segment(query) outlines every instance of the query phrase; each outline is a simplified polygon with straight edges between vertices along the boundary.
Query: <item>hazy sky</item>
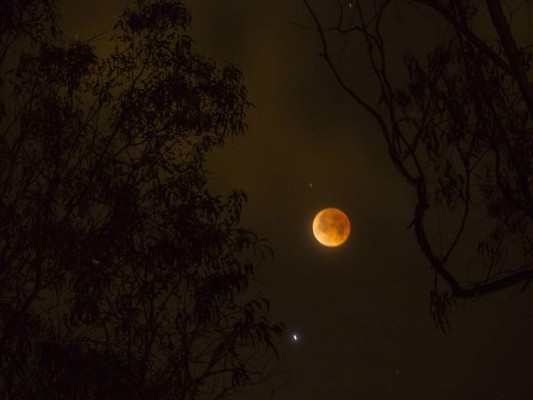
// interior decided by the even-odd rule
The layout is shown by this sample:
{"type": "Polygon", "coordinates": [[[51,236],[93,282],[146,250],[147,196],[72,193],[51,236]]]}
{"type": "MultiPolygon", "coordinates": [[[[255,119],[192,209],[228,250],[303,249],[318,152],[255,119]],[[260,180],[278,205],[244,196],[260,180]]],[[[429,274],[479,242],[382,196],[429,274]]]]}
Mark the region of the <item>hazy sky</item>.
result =
{"type": "MultiPolygon", "coordinates": [[[[202,52],[222,63],[236,63],[242,69],[250,100],[255,105],[246,120],[250,128],[244,137],[235,139],[209,159],[210,186],[222,194],[233,188],[243,188],[250,196],[243,213],[243,224],[269,240],[276,257],[265,265],[259,287],[272,303],[272,318],[285,322],[287,329],[284,370],[292,370],[299,380],[279,391],[274,399],[347,399],[389,400],[412,399],[533,399],[532,292],[511,297],[502,293],[472,303],[451,313],[452,331],[446,335],[435,329],[429,314],[429,292],[433,276],[417,247],[413,231],[406,229],[413,215],[414,194],[392,167],[377,126],[340,90],[319,54],[318,36],[291,23],[312,24],[300,0],[199,0],[186,2],[193,15],[192,35],[202,52]],[[332,249],[320,246],[312,237],[311,224],[315,212],[330,205],[346,211],[352,222],[352,235],[344,246],[332,249]],[[300,343],[291,342],[292,333],[300,335],[300,343]]],[[[67,34],[88,38],[109,28],[128,0],[63,1],[67,34]]],[[[432,23],[429,15],[426,19],[406,19],[396,28],[399,42],[406,40],[412,50],[423,44],[409,28],[415,21],[421,28],[432,23]]],[[[375,96],[369,73],[363,63],[347,72],[365,94],[375,96]]],[[[364,55],[363,48],[349,48],[351,59],[364,55]]],[[[268,399],[267,389],[244,398],[268,399]]],[[[389,50],[402,54],[398,47],[389,50]]]]}

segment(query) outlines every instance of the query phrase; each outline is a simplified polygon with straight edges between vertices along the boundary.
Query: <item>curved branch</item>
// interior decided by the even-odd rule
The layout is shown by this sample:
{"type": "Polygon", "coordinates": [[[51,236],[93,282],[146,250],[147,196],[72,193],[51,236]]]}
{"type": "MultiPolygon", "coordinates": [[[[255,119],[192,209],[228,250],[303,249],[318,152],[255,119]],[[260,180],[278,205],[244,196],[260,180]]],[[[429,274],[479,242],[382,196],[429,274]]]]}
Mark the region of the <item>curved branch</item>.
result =
{"type": "Polygon", "coordinates": [[[419,178],[417,182],[417,193],[418,201],[415,210],[415,214],[414,225],[416,237],[420,247],[423,253],[430,262],[437,274],[445,280],[452,290],[453,294],[459,293],[463,290],[458,282],[444,267],[442,259],[441,259],[434,254],[426,234],[424,226],[424,221],[425,213],[429,207],[427,196],[426,185],[423,178],[419,178]]]}
{"type": "Polygon", "coordinates": [[[454,292],[454,296],[460,298],[470,298],[477,297],[511,287],[520,283],[524,282],[523,290],[529,282],[529,281],[533,279],[533,269],[529,269],[529,270],[517,272],[503,278],[484,284],[476,284],[470,288],[466,289],[460,288],[459,292],[454,292]]]}

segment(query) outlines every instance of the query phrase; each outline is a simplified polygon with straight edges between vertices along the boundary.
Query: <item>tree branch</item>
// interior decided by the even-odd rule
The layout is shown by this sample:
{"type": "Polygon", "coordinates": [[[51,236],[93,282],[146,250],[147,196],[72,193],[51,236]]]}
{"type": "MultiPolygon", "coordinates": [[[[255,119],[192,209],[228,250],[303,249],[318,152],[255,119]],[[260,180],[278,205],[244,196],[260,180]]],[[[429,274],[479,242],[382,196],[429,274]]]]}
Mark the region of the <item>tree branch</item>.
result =
{"type": "Polygon", "coordinates": [[[326,62],[333,73],[337,81],[344,90],[347,93],[361,106],[375,118],[385,134],[389,133],[387,127],[381,115],[372,107],[354,92],[344,81],[331,59],[327,43],[324,32],[325,32],[316,14],[309,4],[307,0],[302,0],[312,17],[314,21],[321,40],[322,48],[322,52],[320,55],[326,62]]]}
{"type": "Polygon", "coordinates": [[[515,42],[501,8],[500,1],[492,0],[485,0],[494,25],[500,38],[501,44],[505,52],[510,64],[511,74],[517,82],[531,117],[533,117],[533,86],[530,84],[526,73],[521,62],[519,53],[515,42]]]}
{"type": "Polygon", "coordinates": [[[468,41],[472,43],[495,63],[499,67],[509,74],[512,73],[511,67],[506,63],[484,42],[463,23],[457,20],[448,9],[442,6],[438,2],[431,0],[417,0],[418,2],[426,5],[435,10],[448,20],[460,34],[464,35],[468,41]]]}
{"type": "Polygon", "coordinates": [[[462,298],[470,298],[477,297],[501,290],[512,286],[522,282],[526,284],[533,279],[533,270],[529,268],[529,270],[517,272],[505,277],[486,284],[476,284],[470,288],[466,289],[460,288],[460,290],[453,293],[455,297],[462,298]]]}

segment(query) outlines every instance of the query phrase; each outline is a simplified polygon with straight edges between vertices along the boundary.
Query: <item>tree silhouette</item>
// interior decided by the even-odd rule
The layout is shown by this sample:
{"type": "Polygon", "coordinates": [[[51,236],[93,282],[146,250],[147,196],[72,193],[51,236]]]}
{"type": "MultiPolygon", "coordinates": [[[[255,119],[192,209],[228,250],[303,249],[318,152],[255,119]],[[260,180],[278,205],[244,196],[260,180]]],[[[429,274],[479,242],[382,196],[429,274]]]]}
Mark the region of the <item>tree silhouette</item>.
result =
{"type": "Polygon", "coordinates": [[[114,47],[110,56],[98,57],[89,43],[67,41],[62,37],[53,3],[40,0],[11,0],[3,3],[0,19],[0,222],[0,398],[16,399],[220,399],[240,389],[267,380],[277,366],[277,342],[284,327],[267,321],[268,301],[246,291],[260,262],[269,255],[269,249],[254,233],[238,225],[245,194],[237,191],[224,198],[207,192],[204,158],[209,150],[223,145],[228,137],[245,132],[244,115],[249,105],[239,70],[231,64],[221,69],[198,53],[187,32],[191,16],[179,0],[139,0],[120,17],[110,41],[114,47]]]}
{"type": "MultiPolygon", "coordinates": [[[[398,171],[417,194],[412,225],[420,249],[436,274],[430,295],[432,315],[442,329],[448,328],[447,309],[458,301],[508,289],[524,290],[533,277],[533,86],[528,79],[532,65],[532,45],[514,34],[511,22],[527,11],[529,3],[524,2],[506,15],[501,2],[494,0],[343,1],[337,0],[337,20],[327,27],[309,2],[304,0],[320,38],[323,57],[340,85],[356,103],[371,115],[385,138],[389,157],[398,171]],[[404,78],[400,78],[398,63],[392,62],[391,27],[397,17],[418,11],[437,19],[443,28],[432,47],[422,56],[407,52],[404,57],[404,78]],[[376,105],[357,89],[359,81],[347,73],[350,54],[340,60],[337,56],[339,38],[344,41],[359,40],[366,49],[366,55],[380,95],[376,105]],[[479,21],[489,22],[491,28],[481,32],[479,21]]],[[[432,35],[429,31],[417,35],[432,35]]]]}

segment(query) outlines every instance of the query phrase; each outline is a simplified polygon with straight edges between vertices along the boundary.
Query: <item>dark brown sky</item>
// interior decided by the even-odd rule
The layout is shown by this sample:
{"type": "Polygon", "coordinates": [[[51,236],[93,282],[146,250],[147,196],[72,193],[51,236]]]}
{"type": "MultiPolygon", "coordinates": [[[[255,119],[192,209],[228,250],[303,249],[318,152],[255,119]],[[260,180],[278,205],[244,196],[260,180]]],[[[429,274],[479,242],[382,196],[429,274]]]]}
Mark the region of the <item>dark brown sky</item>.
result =
{"type": "MultiPolygon", "coordinates": [[[[393,400],[414,399],[456,400],[487,399],[533,399],[533,347],[530,342],[533,331],[533,292],[508,298],[503,293],[471,303],[451,314],[452,331],[447,336],[434,329],[428,311],[432,275],[416,244],[413,232],[405,229],[411,219],[414,197],[387,159],[384,144],[376,126],[339,88],[319,57],[319,42],[315,35],[290,23],[311,24],[300,0],[199,0],[186,2],[193,12],[193,36],[201,49],[221,63],[230,62],[238,64],[243,72],[250,99],[255,105],[248,117],[249,130],[245,137],[233,140],[224,150],[214,154],[209,163],[212,189],[223,193],[233,188],[243,188],[250,196],[243,215],[243,223],[268,239],[276,257],[265,266],[260,288],[273,304],[273,317],[286,323],[288,336],[283,350],[286,360],[284,369],[294,371],[299,380],[278,392],[276,399],[306,400],[337,399],[393,400]],[[343,209],[352,220],[352,236],[343,247],[332,249],[321,247],[312,237],[311,224],[314,213],[327,205],[343,209]],[[289,337],[295,331],[301,336],[301,343],[292,343],[289,337]]],[[[63,0],[67,34],[87,38],[110,27],[128,0],[63,0]]],[[[418,47],[416,32],[409,31],[415,21],[421,29],[431,23],[430,16],[419,16],[396,27],[398,41],[407,41],[413,50],[418,47]]],[[[362,63],[349,71],[351,78],[367,94],[372,96],[371,77],[362,63]]],[[[268,399],[267,391],[242,398],[268,399]]],[[[357,59],[360,49],[354,48],[352,58],[357,59]]]]}

